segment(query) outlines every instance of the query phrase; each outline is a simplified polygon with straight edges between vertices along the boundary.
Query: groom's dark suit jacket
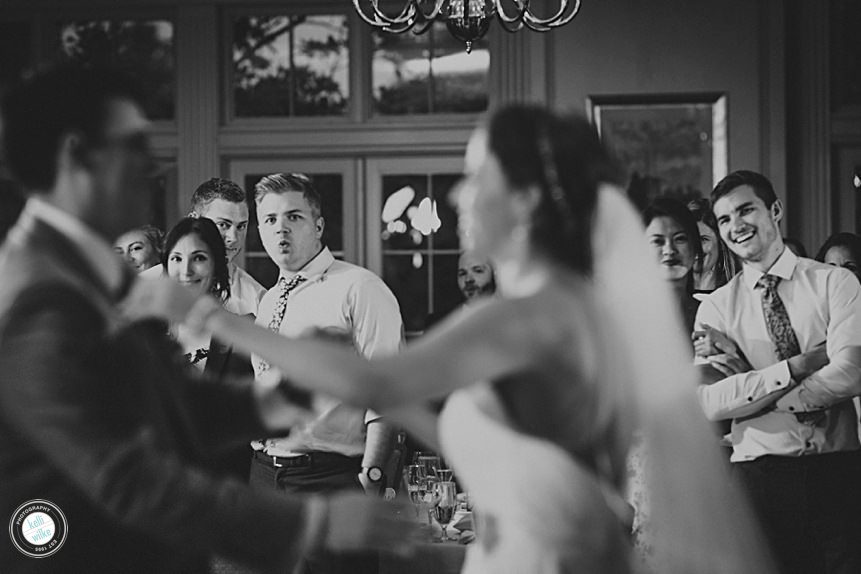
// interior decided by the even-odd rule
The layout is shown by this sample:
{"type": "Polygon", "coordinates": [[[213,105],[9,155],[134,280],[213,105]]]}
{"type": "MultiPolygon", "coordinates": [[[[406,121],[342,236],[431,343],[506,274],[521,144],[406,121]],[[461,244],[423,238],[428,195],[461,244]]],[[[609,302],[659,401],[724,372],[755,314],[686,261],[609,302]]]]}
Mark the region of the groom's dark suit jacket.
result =
{"type": "Polygon", "coordinates": [[[38,218],[23,216],[0,250],[0,522],[5,526],[18,506],[32,499],[46,499],[58,505],[69,521],[66,544],[53,556],[37,559],[26,557],[14,548],[7,534],[0,534],[0,573],[20,572],[97,573],[189,573],[204,570],[208,556],[217,553],[271,569],[292,559],[304,516],[303,504],[269,493],[256,493],[237,481],[215,478],[201,469],[213,448],[230,441],[243,442],[267,434],[259,421],[248,385],[205,381],[180,368],[182,358],[165,335],[165,325],[152,322],[125,326],[113,308],[118,294],[110,293],[72,241],[38,218]]]}

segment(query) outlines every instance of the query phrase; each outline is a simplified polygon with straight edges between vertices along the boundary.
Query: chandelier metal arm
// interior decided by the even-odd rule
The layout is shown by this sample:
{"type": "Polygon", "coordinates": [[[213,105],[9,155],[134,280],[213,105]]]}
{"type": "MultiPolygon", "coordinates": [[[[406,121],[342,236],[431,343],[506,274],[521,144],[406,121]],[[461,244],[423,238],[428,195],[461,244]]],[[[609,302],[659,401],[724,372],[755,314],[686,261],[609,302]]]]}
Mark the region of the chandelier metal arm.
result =
{"type": "Polygon", "coordinates": [[[499,19],[500,23],[518,25],[517,29],[522,28],[522,22],[529,9],[529,0],[513,0],[516,7],[517,7],[516,14],[510,17],[503,7],[501,0],[492,0],[493,9],[499,19]]]}
{"type": "Polygon", "coordinates": [[[542,32],[551,30],[553,28],[567,24],[576,16],[580,9],[581,4],[581,0],[574,0],[570,13],[565,14],[569,7],[569,0],[561,0],[560,7],[556,14],[547,18],[538,18],[533,14],[527,10],[524,17],[524,21],[527,27],[533,30],[542,32]]]}
{"type": "Polygon", "coordinates": [[[371,18],[361,6],[361,0],[353,0],[354,8],[361,18],[368,24],[378,28],[398,27],[405,26],[404,31],[408,29],[415,23],[416,15],[414,6],[412,0],[404,6],[399,15],[393,17],[388,15],[379,8],[378,4],[378,0],[370,0],[370,4],[373,9],[373,18],[371,18]]]}
{"type": "Polygon", "coordinates": [[[435,0],[433,11],[425,12],[419,7],[419,0],[409,0],[397,16],[391,16],[383,11],[379,5],[379,0],[366,0],[374,12],[372,18],[362,6],[363,0],[353,0],[354,8],[361,18],[367,23],[388,32],[399,33],[405,32],[418,23],[422,24],[428,21],[432,21],[438,17],[445,0],[435,0]]]}

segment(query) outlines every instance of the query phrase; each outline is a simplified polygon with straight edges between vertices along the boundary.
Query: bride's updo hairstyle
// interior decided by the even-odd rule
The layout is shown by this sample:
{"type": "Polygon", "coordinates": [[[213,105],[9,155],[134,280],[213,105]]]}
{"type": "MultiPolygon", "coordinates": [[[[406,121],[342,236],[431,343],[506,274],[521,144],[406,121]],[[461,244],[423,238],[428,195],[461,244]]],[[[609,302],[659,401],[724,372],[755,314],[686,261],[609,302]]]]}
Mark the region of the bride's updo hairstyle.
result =
{"type": "Polygon", "coordinates": [[[512,187],[524,190],[535,184],[542,192],[542,199],[535,209],[530,238],[535,247],[550,257],[584,274],[590,273],[592,266],[592,248],[591,244],[592,222],[599,184],[606,182],[615,182],[617,178],[615,166],[592,125],[582,115],[558,116],[547,110],[536,106],[515,105],[502,108],[491,116],[487,128],[489,149],[498,159],[505,175],[512,187]]]}

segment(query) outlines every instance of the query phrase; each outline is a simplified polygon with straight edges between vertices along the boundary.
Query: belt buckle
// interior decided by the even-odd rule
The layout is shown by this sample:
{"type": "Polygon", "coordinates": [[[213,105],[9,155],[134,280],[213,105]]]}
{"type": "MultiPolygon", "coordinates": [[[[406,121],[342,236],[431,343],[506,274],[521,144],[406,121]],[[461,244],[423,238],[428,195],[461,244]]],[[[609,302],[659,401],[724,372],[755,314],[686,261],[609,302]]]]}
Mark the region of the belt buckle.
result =
{"type": "Polygon", "coordinates": [[[278,463],[277,459],[278,457],[273,455],[272,457],[271,455],[273,467],[277,468],[281,468],[284,466],[283,465],[278,463]]]}

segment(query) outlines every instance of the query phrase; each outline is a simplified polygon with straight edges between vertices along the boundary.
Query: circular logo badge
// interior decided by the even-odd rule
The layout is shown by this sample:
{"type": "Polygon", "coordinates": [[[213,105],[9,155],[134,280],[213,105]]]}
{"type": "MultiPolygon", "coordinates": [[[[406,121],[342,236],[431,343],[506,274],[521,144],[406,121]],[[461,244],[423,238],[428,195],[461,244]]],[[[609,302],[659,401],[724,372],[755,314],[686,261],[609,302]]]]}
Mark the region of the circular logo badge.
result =
{"type": "Polygon", "coordinates": [[[65,516],[58,506],[48,500],[36,499],[27,502],[19,506],[12,515],[9,525],[10,538],[18,550],[25,555],[34,558],[43,558],[58,552],[67,538],[68,530],[68,524],[65,516]]]}

